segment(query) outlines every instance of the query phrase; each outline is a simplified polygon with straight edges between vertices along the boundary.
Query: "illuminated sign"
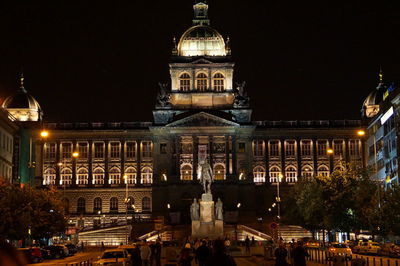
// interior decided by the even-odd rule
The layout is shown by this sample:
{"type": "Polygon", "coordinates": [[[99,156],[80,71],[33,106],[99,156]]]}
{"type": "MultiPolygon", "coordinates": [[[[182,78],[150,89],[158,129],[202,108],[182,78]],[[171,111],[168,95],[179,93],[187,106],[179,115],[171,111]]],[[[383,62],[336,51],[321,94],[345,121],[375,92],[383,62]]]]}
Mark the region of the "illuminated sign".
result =
{"type": "Polygon", "coordinates": [[[382,125],[393,115],[394,111],[393,112],[393,107],[391,107],[381,118],[380,120],[382,125]]]}

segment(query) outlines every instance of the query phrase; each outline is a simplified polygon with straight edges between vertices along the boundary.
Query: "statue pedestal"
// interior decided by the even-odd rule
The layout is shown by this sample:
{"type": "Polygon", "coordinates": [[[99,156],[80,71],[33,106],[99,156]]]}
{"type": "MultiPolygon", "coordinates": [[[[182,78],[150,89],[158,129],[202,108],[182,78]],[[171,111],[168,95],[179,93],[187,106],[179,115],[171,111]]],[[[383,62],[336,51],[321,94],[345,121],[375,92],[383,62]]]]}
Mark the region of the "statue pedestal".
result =
{"type": "Polygon", "coordinates": [[[208,193],[209,194],[203,194],[200,203],[200,221],[192,221],[192,236],[199,238],[206,238],[204,237],[214,238],[223,237],[223,220],[215,220],[215,214],[214,202],[212,199],[212,194],[208,193]]]}

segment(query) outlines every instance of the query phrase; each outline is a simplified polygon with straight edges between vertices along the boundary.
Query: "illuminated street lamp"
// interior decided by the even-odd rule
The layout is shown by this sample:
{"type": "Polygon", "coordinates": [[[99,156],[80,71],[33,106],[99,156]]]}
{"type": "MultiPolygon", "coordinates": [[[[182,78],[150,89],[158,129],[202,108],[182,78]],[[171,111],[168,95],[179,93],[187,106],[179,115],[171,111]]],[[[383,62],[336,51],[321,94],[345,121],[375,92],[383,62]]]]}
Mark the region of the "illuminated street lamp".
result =
{"type": "Polygon", "coordinates": [[[364,136],[366,134],[364,130],[358,130],[357,133],[358,136],[364,136]]]}
{"type": "Polygon", "coordinates": [[[79,157],[79,153],[78,152],[74,152],[73,151],[72,156],[75,158],[79,157]]]}
{"type": "Polygon", "coordinates": [[[49,132],[45,130],[43,130],[40,132],[40,136],[43,138],[45,138],[49,136],[49,132]]]}
{"type": "Polygon", "coordinates": [[[327,148],[327,154],[331,155],[332,154],[334,153],[333,149],[329,148],[328,150],[327,148]]]}

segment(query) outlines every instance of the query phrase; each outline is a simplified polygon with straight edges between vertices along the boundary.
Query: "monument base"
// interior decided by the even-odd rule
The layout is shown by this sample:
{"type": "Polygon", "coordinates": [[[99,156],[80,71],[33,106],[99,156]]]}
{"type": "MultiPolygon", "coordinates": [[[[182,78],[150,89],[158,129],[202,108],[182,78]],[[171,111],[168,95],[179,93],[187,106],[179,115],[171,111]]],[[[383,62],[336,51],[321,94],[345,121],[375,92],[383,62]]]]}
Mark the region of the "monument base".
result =
{"type": "Polygon", "coordinates": [[[203,193],[200,203],[200,221],[192,221],[192,237],[201,238],[206,238],[204,237],[213,238],[223,237],[223,220],[215,220],[214,212],[215,212],[214,206],[214,202],[212,199],[212,193],[203,193]]]}

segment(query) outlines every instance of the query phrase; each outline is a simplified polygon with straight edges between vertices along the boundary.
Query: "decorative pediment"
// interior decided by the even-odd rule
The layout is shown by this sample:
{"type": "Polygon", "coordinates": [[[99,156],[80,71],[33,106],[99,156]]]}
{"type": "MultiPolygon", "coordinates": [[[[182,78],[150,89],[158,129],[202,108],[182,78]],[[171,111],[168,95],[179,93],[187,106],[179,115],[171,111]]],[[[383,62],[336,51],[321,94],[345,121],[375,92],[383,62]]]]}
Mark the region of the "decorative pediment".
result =
{"type": "Polygon", "coordinates": [[[204,112],[200,112],[189,116],[170,123],[165,126],[168,127],[198,127],[219,126],[226,127],[239,126],[239,124],[221,117],[204,112]]]}
{"type": "Polygon", "coordinates": [[[195,60],[191,63],[196,64],[211,64],[212,62],[204,58],[200,58],[200,59],[195,60]]]}

